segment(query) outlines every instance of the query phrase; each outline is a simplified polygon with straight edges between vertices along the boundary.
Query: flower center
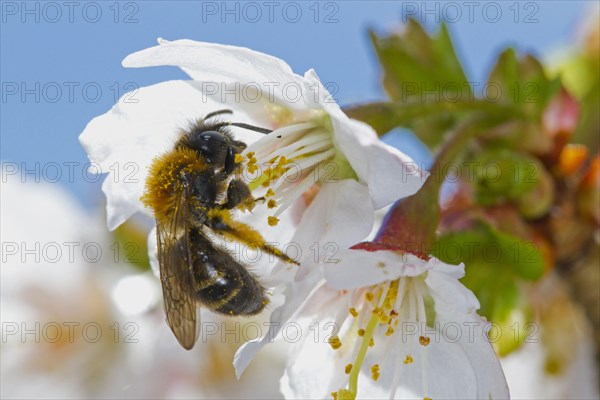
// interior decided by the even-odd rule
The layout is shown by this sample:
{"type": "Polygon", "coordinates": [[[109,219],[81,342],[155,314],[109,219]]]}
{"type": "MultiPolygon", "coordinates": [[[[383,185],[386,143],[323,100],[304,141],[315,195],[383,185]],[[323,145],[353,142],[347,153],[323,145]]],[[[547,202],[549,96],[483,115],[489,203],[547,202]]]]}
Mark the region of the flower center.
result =
{"type": "MultiPolygon", "coordinates": [[[[348,310],[352,318],[357,318],[359,327],[368,318],[366,325],[355,332],[360,339],[357,344],[358,349],[352,363],[347,365],[344,372],[349,375],[348,380],[348,387],[332,393],[333,399],[355,399],[358,392],[358,378],[368,350],[380,341],[391,340],[401,322],[415,322],[425,324],[432,320],[428,312],[431,305],[425,291],[423,277],[402,277],[397,280],[378,285],[365,294],[365,301],[360,312],[353,307],[348,310]]],[[[402,368],[410,368],[414,360],[409,341],[406,350],[402,356],[384,366],[384,362],[370,365],[371,379],[377,381],[386,368],[393,368],[392,375],[392,382],[390,398],[394,398],[400,379],[402,368]]],[[[419,342],[421,349],[421,362],[423,390],[425,398],[428,391],[426,356],[425,351],[430,342],[429,338],[425,336],[419,336],[419,342]]],[[[342,347],[341,341],[336,337],[333,339],[339,342],[337,347],[331,345],[334,349],[342,347]]],[[[401,336],[405,339],[405,335],[396,335],[397,339],[401,336]]],[[[404,343],[399,343],[398,348],[404,343]]]]}
{"type": "Polygon", "coordinates": [[[245,170],[250,175],[245,178],[249,181],[248,185],[253,192],[263,188],[267,191],[262,195],[267,199],[267,206],[275,211],[269,218],[269,225],[275,225],[278,221],[277,217],[313,186],[336,180],[355,176],[354,172],[345,158],[336,148],[334,144],[331,123],[327,116],[320,115],[307,122],[295,123],[276,130],[262,138],[248,147],[239,161],[245,162],[245,170]]]}

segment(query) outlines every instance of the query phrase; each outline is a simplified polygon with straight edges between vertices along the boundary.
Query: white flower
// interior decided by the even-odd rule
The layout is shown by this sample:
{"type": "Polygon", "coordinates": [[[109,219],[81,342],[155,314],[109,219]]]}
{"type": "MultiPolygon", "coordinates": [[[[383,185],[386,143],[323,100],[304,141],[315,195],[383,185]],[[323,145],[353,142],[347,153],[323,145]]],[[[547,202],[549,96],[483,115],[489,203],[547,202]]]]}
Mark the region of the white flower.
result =
{"type": "Polygon", "coordinates": [[[132,95],[127,95],[107,113],[91,121],[79,138],[90,157],[108,176],[103,185],[107,200],[108,226],[113,229],[136,212],[148,212],[138,200],[143,193],[148,167],[155,157],[171,149],[179,134],[188,121],[225,108],[233,110],[230,120],[275,130],[266,136],[235,127],[235,136],[251,144],[245,153],[248,181],[256,197],[265,194],[269,200],[257,215],[269,214],[269,225],[273,225],[291,205],[304,206],[298,199],[309,194],[314,197],[300,219],[297,234],[293,239],[282,234],[277,236],[282,244],[291,239],[299,244],[305,256],[309,256],[308,247],[316,241],[321,247],[328,242],[336,242],[342,249],[365,238],[372,229],[375,210],[416,192],[422,184],[423,178],[411,159],[399,151],[382,143],[370,127],[347,117],[331,97],[312,69],[303,76],[295,74],[285,62],[274,57],[244,48],[184,40],[171,41],[159,40],[159,45],[130,55],[122,62],[125,67],[140,67],[170,65],[181,67],[193,80],[166,82],[141,89],[132,95]],[[127,183],[123,174],[116,178],[114,170],[127,167],[137,173],[127,183]],[[129,103],[126,99],[135,99],[138,103],[129,103]],[[342,241],[338,240],[340,232],[344,232],[342,241]]]}
{"type": "Polygon", "coordinates": [[[517,333],[523,335],[519,338],[524,342],[520,348],[502,358],[501,362],[511,391],[512,399],[598,399],[600,395],[598,364],[596,360],[596,349],[593,329],[582,307],[572,299],[571,288],[560,278],[556,272],[552,271],[536,284],[531,297],[534,310],[535,322],[524,324],[519,331],[514,330],[510,332],[512,338],[517,333]]]}
{"type": "Polygon", "coordinates": [[[62,398],[105,397],[115,393],[112,389],[123,385],[126,378],[111,366],[125,363],[124,348],[107,332],[121,317],[114,310],[105,287],[107,282],[98,279],[101,262],[112,257],[106,255],[101,224],[89,224],[93,217],[85,212],[73,197],[56,185],[23,183],[15,176],[2,183],[1,204],[2,267],[0,267],[2,340],[1,347],[2,357],[1,374],[3,398],[29,398],[33,397],[62,398]]]}
{"type": "Polygon", "coordinates": [[[86,213],[72,196],[58,185],[21,183],[16,175],[2,174],[7,177],[0,192],[1,209],[2,265],[0,269],[0,319],[2,330],[0,377],[1,398],[139,398],[281,398],[276,378],[282,375],[284,354],[275,347],[261,355],[242,380],[237,381],[230,362],[236,346],[263,324],[256,319],[225,323],[222,319],[204,312],[202,323],[208,327],[192,354],[182,349],[164,321],[162,306],[154,306],[158,281],[129,268],[127,264],[115,264],[115,243],[108,243],[106,230],[98,216],[86,213]],[[269,381],[256,386],[260,379],[269,381]],[[251,324],[249,329],[243,328],[245,323],[251,324]]]}
{"type": "MultiPolygon", "coordinates": [[[[409,157],[380,141],[369,126],[348,118],[331,98],[312,70],[302,76],[294,74],[289,66],[277,58],[243,48],[183,40],[169,42],[161,40],[159,45],[128,56],[122,63],[127,67],[170,65],[181,67],[192,79],[188,81],[170,81],[143,88],[122,98],[109,112],[92,120],[79,138],[92,161],[108,175],[102,186],[107,198],[108,226],[113,229],[137,212],[150,213],[140,202],[149,168],[155,158],[171,150],[181,131],[191,121],[223,108],[233,110],[229,120],[274,130],[267,136],[237,127],[230,127],[237,138],[249,144],[244,154],[246,179],[255,197],[266,196],[265,205],[257,205],[254,218],[250,214],[250,224],[268,239],[276,239],[280,246],[293,242],[300,253],[291,256],[302,260],[302,267],[285,264],[272,270],[264,284],[272,287],[283,281],[296,280],[299,286],[292,285],[287,289],[285,306],[274,310],[272,320],[293,309],[298,300],[290,293],[310,290],[311,281],[303,280],[304,276],[316,276],[321,272],[306,260],[319,261],[364,239],[372,231],[374,211],[418,190],[425,179],[409,157]],[[276,227],[270,226],[277,218],[282,220],[276,227]],[[299,96],[290,94],[296,89],[299,96]]],[[[156,248],[155,237],[151,232],[149,248],[156,248]]]]}
{"type": "MultiPolygon", "coordinates": [[[[354,248],[340,253],[334,263],[323,264],[324,280],[316,272],[291,285],[287,301],[291,306],[281,308],[278,320],[271,319],[281,327],[299,324],[303,337],[291,346],[281,388],[287,398],[377,398],[396,398],[503,399],[509,396],[503,373],[486,333],[487,323],[475,313],[480,306],[474,295],[457,280],[464,275],[464,266],[447,265],[434,258],[425,260],[413,255],[382,248],[378,252],[354,248]],[[302,290],[303,285],[313,290],[302,290]],[[333,326],[337,331],[331,336],[333,326]]],[[[239,374],[260,347],[268,341],[247,342],[237,353],[236,364],[239,374]]],[[[282,329],[271,331],[271,338],[283,338],[282,329]]]]}

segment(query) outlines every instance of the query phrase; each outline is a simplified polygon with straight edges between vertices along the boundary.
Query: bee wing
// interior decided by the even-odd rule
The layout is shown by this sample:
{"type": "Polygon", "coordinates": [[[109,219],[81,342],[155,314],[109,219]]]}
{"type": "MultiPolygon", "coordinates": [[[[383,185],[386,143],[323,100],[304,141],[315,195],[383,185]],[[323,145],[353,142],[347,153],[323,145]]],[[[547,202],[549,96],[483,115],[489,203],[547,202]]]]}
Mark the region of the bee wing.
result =
{"type": "Polygon", "coordinates": [[[200,319],[196,304],[192,264],[189,239],[188,214],[188,200],[187,191],[184,186],[176,196],[176,200],[171,217],[157,222],[158,255],[165,310],[168,324],[182,347],[188,350],[193,347],[198,338],[200,319]]]}

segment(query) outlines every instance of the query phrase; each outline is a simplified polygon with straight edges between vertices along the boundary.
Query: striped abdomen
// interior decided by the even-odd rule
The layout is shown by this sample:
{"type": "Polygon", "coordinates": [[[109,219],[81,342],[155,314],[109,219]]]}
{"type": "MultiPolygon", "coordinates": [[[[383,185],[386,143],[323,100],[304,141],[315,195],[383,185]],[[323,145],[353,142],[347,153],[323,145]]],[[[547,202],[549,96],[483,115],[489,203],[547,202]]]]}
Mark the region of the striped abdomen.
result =
{"type": "Polygon", "coordinates": [[[268,302],[264,289],[253,275],[242,265],[238,262],[228,253],[215,247],[210,240],[200,231],[196,228],[192,228],[189,235],[190,246],[194,279],[196,283],[198,300],[204,305],[216,312],[229,315],[252,315],[260,312],[268,302]]]}

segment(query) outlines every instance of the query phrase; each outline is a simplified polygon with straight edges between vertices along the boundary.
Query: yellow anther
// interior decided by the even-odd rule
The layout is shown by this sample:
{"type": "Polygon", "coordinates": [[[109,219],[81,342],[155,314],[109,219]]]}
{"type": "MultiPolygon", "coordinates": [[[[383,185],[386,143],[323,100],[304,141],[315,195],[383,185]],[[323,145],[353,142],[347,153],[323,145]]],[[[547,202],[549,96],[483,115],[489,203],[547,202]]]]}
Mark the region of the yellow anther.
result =
{"type": "Polygon", "coordinates": [[[277,205],[276,201],[274,199],[270,199],[267,204],[267,207],[270,209],[275,208],[277,205]]]}
{"type": "Polygon", "coordinates": [[[430,342],[430,338],[429,337],[421,336],[419,338],[419,343],[423,346],[428,346],[430,342]]]}
{"type": "Polygon", "coordinates": [[[375,381],[377,381],[380,376],[380,368],[378,364],[374,364],[371,368],[372,378],[375,381]]]}
{"type": "Polygon", "coordinates": [[[244,157],[240,154],[235,154],[235,155],[234,159],[235,163],[242,163],[244,161],[244,157]]]}
{"type": "Polygon", "coordinates": [[[333,400],[337,400],[338,396],[337,398],[337,392],[331,392],[331,397],[332,395],[333,400]]]}
{"type": "Polygon", "coordinates": [[[405,364],[410,364],[414,362],[414,359],[409,355],[408,354],[403,362],[405,364]]]}
{"type": "Polygon", "coordinates": [[[255,154],[255,152],[248,152],[246,156],[249,160],[250,159],[254,158],[255,154]]]}
{"type": "Polygon", "coordinates": [[[373,310],[373,314],[377,315],[381,323],[386,323],[391,319],[385,314],[384,310],[378,307],[373,310]]]}
{"type": "Polygon", "coordinates": [[[271,189],[273,188],[269,188],[266,193],[265,196],[266,197],[273,197],[275,194],[273,190],[271,189]]]}
{"type": "Polygon", "coordinates": [[[284,171],[281,165],[277,165],[271,169],[272,173],[272,179],[274,179],[282,175],[284,171]]]}
{"type": "Polygon", "coordinates": [[[357,332],[358,336],[363,337],[365,333],[365,330],[361,328],[361,330],[360,328],[357,332]]]}
{"type": "Polygon", "coordinates": [[[335,350],[339,349],[342,345],[342,344],[338,336],[333,336],[329,338],[329,343],[334,350],[335,350]]]}
{"type": "Polygon", "coordinates": [[[352,363],[350,363],[345,366],[345,372],[346,374],[350,374],[352,370],[352,363]]]}
{"type": "Polygon", "coordinates": [[[388,326],[388,328],[385,334],[387,336],[391,336],[394,332],[394,328],[393,328],[390,326],[388,326]]]}
{"type": "Polygon", "coordinates": [[[374,299],[374,297],[373,293],[369,292],[368,291],[365,295],[366,300],[370,302],[374,299]]]}
{"type": "Polygon", "coordinates": [[[347,389],[341,389],[334,395],[334,400],[353,400],[357,397],[356,396],[353,392],[347,389]]]}
{"type": "Polygon", "coordinates": [[[386,309],[391,309],[395,303],[398,295],[399,280],[395,280],[390,283],[389,288],[384,299],[383,308],[386,309]]]}
{"type": "Polygon", "coordinates": [[[369,343],[369,347],[373,347],[375,343],[374,344],[374,340],[371,336],[369,343]]]}
{"type": "Polygon", "coordinates": [[[268,225],[271,226],[276,226],[278,224],[279,220],[279,219],[273,216],[269,216],[268,219],[268,225]]]}
{"type": "Polygon", "coordinates": [[[350,307],[352,308],[349,308],[349,312],[352,316],[356,318],[358,315],[358,313],[354,307],[350,307]]]}

